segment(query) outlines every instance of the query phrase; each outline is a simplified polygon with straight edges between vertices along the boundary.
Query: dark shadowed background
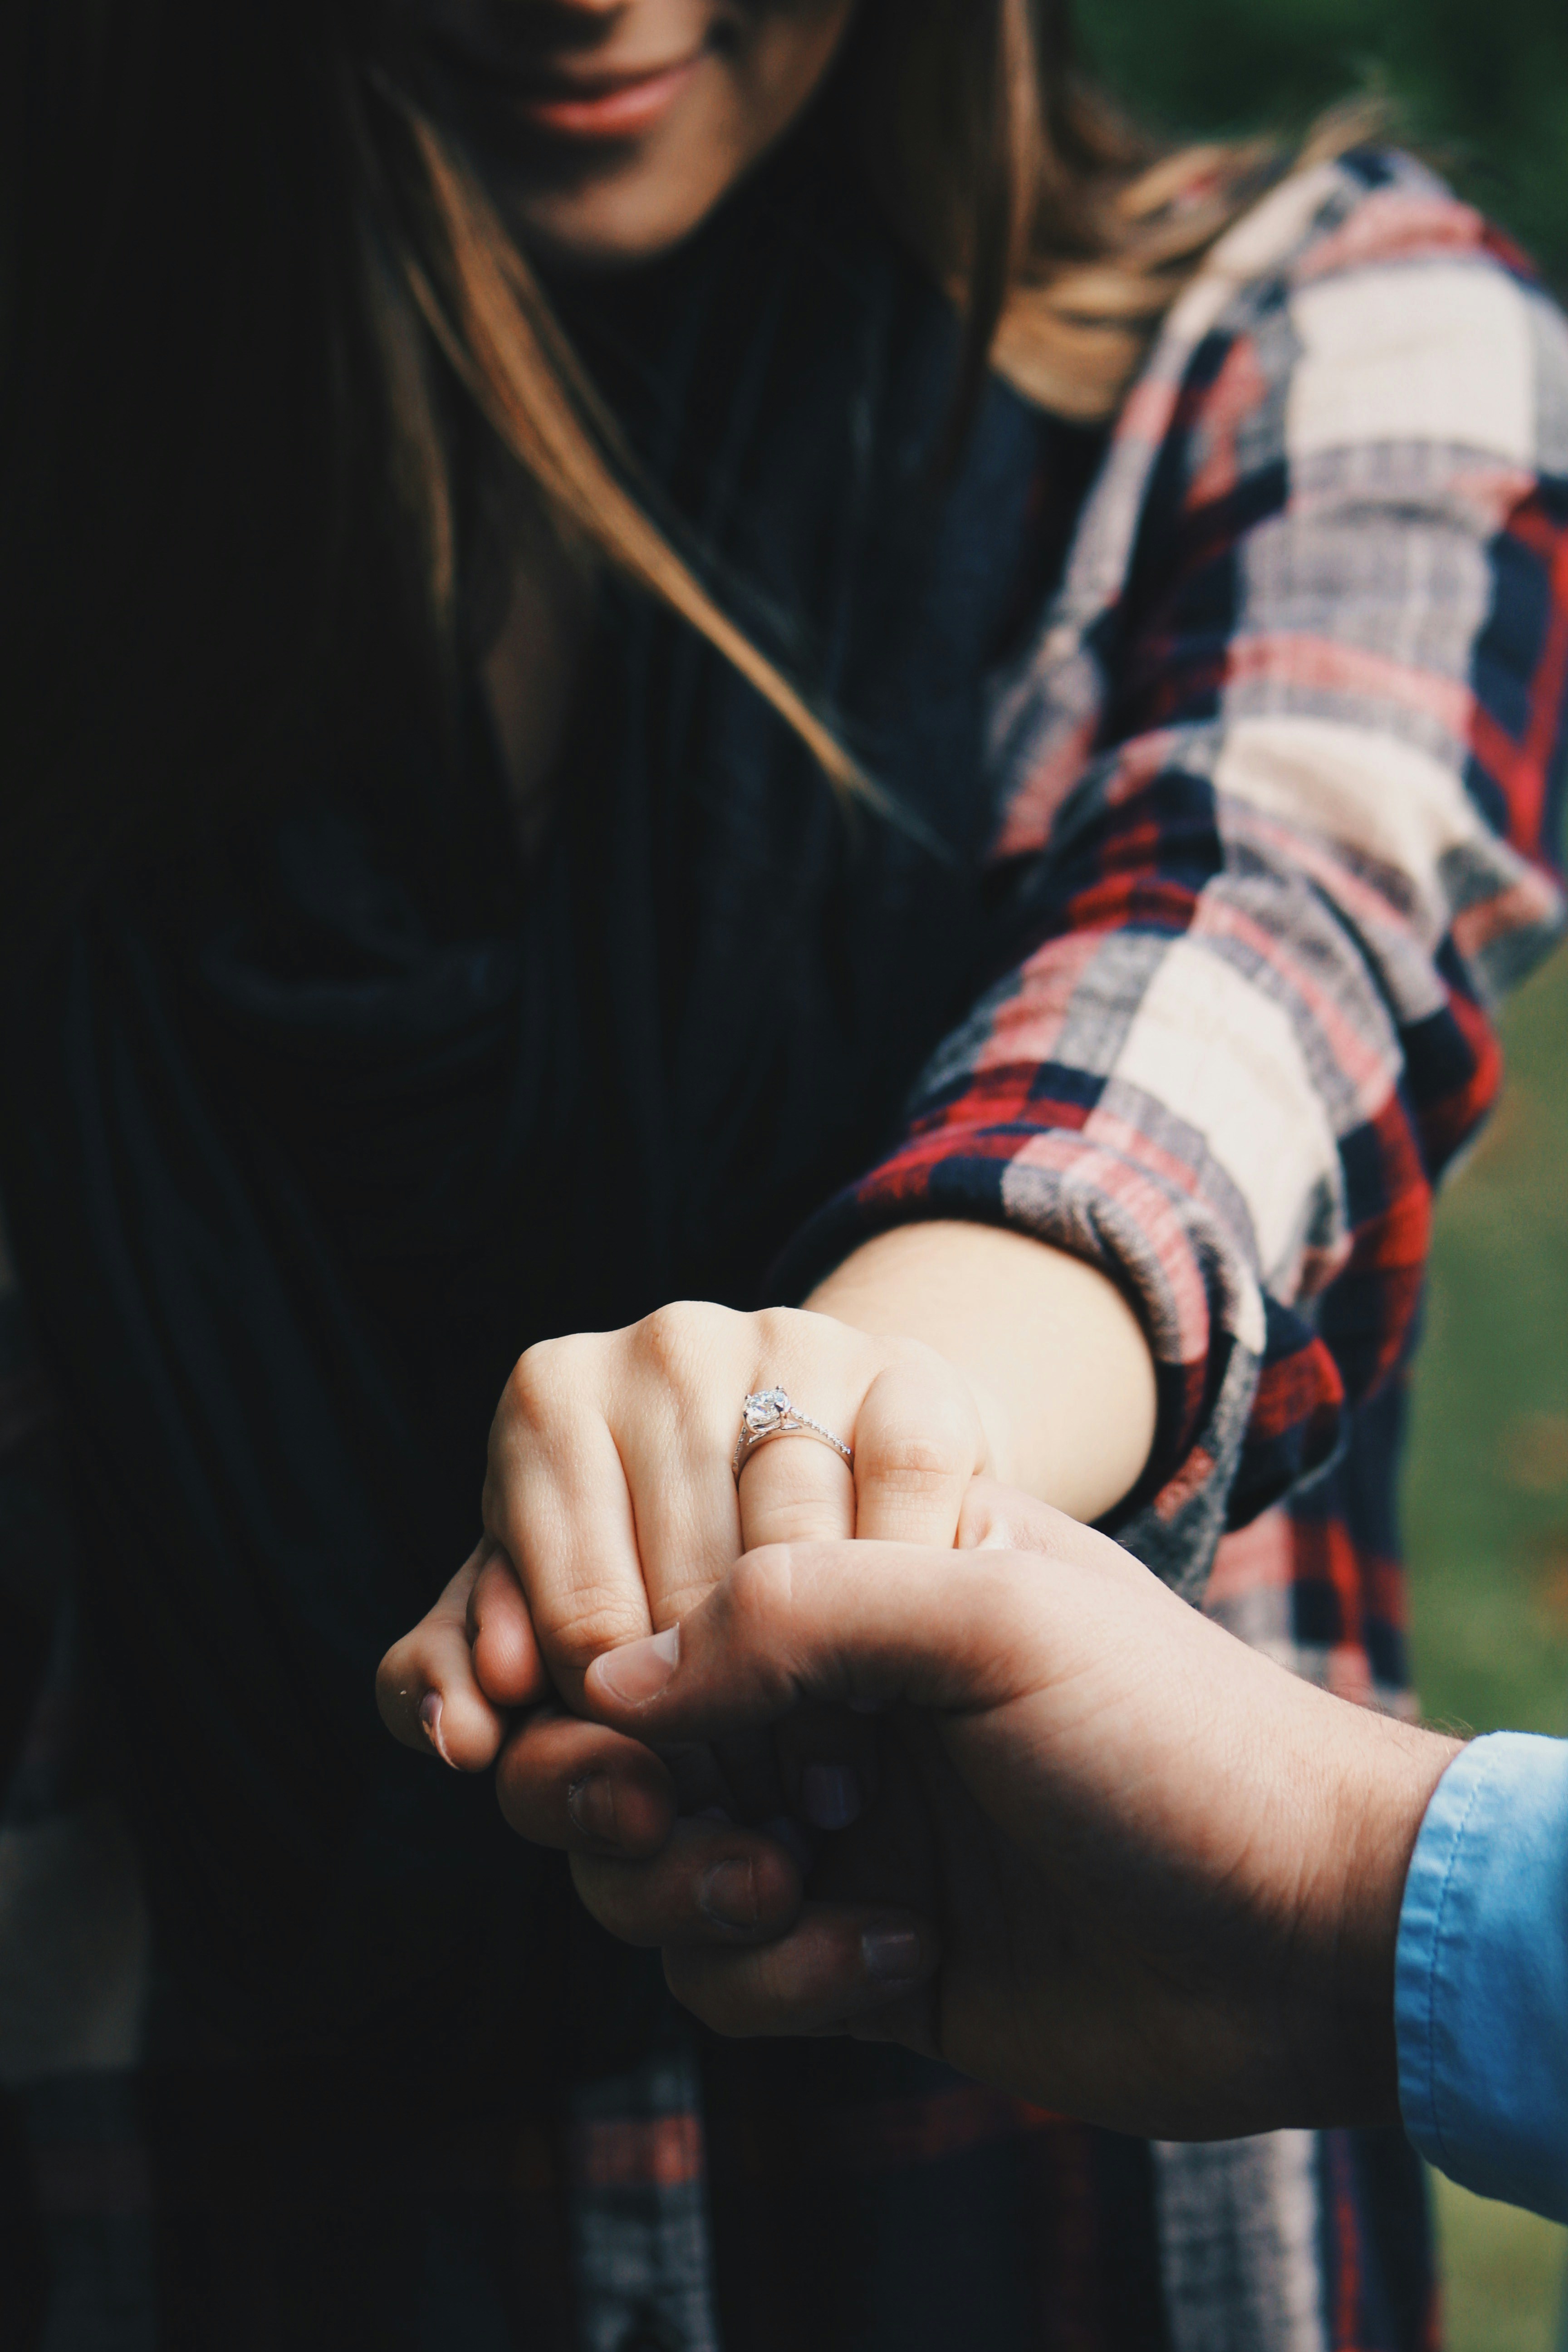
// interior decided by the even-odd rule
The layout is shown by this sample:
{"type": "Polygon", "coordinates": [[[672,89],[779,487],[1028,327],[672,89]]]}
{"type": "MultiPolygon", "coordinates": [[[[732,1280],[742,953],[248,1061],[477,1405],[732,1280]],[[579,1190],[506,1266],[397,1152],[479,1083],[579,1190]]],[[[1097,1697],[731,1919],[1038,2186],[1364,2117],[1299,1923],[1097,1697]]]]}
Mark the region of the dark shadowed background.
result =
{"type": "MultiPolygon", "coordinates": [[[[1502,1110],[1443,1202],[1415,1413],[1415,1442],[1405,1501],[1417,1678],[1427,1716],[1483,1730],[1504,1726],[1568,1735],[1568,955],[1560,956],[1511,1005],[1502,1024],[1511,1075],[1502,1110]]],[[[1156,125],[1191,132],[1298,125],[1346,94],[1380,94],[1399,138],[1415,146],[1531,250],[1561,292],[1568,292],[1568,0],[1080,0],[1081,39],[1111,88],[1156,125]]],[[[1450,2352],[1546,2352],[1556,2345],[1566,2233],[1440,2186],[1438,2201],[1446,2253],[1450,2352]]]]}

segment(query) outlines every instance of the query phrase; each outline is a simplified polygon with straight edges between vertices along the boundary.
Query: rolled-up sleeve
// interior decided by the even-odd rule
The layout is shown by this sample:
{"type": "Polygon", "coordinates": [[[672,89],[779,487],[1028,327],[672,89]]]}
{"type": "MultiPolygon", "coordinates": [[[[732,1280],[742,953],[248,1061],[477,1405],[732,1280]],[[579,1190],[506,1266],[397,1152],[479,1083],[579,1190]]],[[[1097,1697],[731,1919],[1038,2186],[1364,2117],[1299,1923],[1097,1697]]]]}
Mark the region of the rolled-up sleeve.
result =
{"type": "Polygon", "coordinates": [[[1153,1457],[1115,1531],[1179,1590],[1200,1588],[1217,1541],[1331,1456],[1347,1404],[1374,1391],[1404,1359],[1419,1299],[1437,1175],[1495,1097],[1500,1066],[1488,1009],[1557,937],[1563,908],[1553,855],[1568,695],[1568,327],[1521,261],[1438,183],[1402,159],[1371,156],[1301,174],[1240,226],[1178,308],[1121,421],[1041,639],[998,691],[994,740],[1003,814],[993,863],[995,956],[971,1014],[934,1057],[887,1156],[815,1220],[794,1260],[815,1271],[879,1228],[927,1216],[1003,1221],[1104,1266],[1138,1306],[1156,1363],[1161,1412],[1153,1457]]]}
{"type": "Polygon", "coordinates": [[[1430,1804],[1414,1854],[1402,1908],[1396,1966],[1396,2018],[1402,2110],[1407,2132],[1427,2159],[1460,2185],[1568,2222],[1568,1743],[1505,1733],[1477,1740],[1449,1767],[1430,1804]]]}

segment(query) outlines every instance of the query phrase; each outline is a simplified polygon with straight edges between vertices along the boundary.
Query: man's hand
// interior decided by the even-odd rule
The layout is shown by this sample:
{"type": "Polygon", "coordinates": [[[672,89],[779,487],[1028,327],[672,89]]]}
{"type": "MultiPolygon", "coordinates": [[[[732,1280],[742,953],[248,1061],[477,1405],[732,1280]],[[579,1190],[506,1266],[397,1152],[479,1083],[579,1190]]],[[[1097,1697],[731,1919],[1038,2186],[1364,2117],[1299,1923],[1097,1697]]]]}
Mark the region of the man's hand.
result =
{"type": "Polygon", "coordinates": [[[878,1738],[860,1819],[825,1844],[799,1916],[770,1942],[727,1946],[681,1916],[679,1843],[641,1862],[577,1860],[579,1889],[604,1922],[638,1942],[663,1942],[670,1984],[697,2013],[723,2032],[847,2032],[900,2041],[1054,2108],[1121,2129],[1163,2137],[1228,2136],[1278,2126],[1394,2119],[1393,1958],[1405,1877],[1423,1812],[1456,1745],[1356,1709],[1302,1684],[1197,1615],[1110,1541],[1026,1499],[979,1486],[967,1505],[959,1551],[824,1542],[752,1553],[673,1631],[600,1657],[585,1675],[584,1705],[605,1726],[657,1748],[748,1735],[806,1708],[876,1712],[878,1738]]]}

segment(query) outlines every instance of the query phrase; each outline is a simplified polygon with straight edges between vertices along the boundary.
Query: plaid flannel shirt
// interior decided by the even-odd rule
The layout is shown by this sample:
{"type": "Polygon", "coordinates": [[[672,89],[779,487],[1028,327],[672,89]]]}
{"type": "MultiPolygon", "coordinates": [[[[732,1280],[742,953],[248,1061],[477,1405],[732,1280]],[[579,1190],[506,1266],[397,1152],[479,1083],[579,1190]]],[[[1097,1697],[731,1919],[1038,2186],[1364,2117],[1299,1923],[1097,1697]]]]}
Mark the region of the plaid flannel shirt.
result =
{"type": "Polygon", "coordinates": [[[1552,854],[1568,679],[1568,328],[1523,261],[1485,221],[1406,159],[1361,155],[1294,176],[1238,226],[1177,306],[1121,414],[1043,633],[996,697],[994,738],[1004,814],[993,854],[1023,938],[1018,961],[929,1065],[895,1150],[824,1214],[807,1239],[813,1252],[840,1251],[866,1231],[922,1215],[1000,1219],[1106,1265],[1139,1303],[1159,1370],[1160,1429],[1152,1471],[1119,1533],[1174,1583],[1200,1591],[1218,1540],[1331,1459],[1350,1405],[1373,1395],[1404,1361],[1420,1292],[1436,1179],[1493,1100],[1500,1073],[1486,1009],[1557,937],[1563,906],[1552,854]]]}

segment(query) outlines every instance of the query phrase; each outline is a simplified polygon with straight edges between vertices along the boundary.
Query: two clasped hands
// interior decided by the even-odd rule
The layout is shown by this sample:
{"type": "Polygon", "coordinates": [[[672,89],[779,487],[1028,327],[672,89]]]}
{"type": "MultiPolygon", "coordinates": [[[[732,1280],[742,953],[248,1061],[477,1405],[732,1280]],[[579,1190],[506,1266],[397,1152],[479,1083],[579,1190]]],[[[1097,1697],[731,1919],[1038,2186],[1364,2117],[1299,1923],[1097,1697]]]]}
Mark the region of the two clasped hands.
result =
{"type": "Polygon", "coordinates": [[[548,1343],[519,1364],[492,1431],[483,1539],[427,1617],[387,1654],[378,1685],[388,1727],[464,1772],[494,1769],[502,1812],[521,1836],[566,1850],[582,1900],[615,1935],[661,1950],[674,1992],[706,2022],[729,2033],[837,2032],[895,2040],[1063,2113],[1160,2137],[1240,2133],[1280,2125],[1398,2118],[1392,1988],[1401,1899],[1415,1832],[1456,1744],[1345,1706],[1241,1646],[1079,1520],[994,1481],[992,1403],[937,1350],[801,1313],[751,1317],[679,1307],[621,1334],[548,1343]],[[855,1455],[804,1434],[763,1444],[732,1475],[742,1398],[774,1381],[855,1455]]]}

